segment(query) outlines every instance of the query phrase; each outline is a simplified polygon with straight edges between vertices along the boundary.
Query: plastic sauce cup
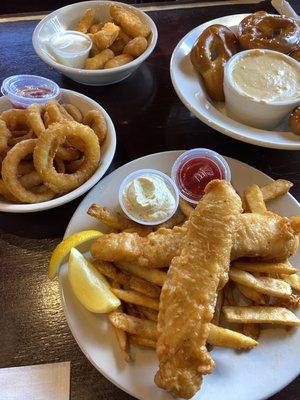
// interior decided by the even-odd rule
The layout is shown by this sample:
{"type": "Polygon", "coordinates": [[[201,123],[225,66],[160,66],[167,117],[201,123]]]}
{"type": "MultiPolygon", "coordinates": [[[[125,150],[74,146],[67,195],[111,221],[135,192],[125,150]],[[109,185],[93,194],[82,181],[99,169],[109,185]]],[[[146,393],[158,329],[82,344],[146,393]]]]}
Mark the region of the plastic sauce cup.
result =
{"type": "Polygon", "coordinates": [[[221,155],[216,152],[209,149],[201,148],[197,148],[185,152],[178,157],[173,165],[171,173],[172,178],[178,188],[180,196],[189,203],[197,204],[203,195],[205,187],[210,180],[217,179],[223,179],[229,181],[231,180],[231,172],[227,162],[221,155]]]}
{"type": "Polygon", "coordinates": [[[49,49],[58,62],[66,66],[82,69],[88,56],[92,46],[92,42],[89,36],[83,33],[77,31],[67,30],[66,31],[58,32],[53,35],[49,38],[49,49]],[[78,45],[81,40],[81,49],[79,45],[76,46],[76,39],[78,45]]]}
{"type": "Polygon", "coordinates": [[[118,196],[119,198],[119,203],[123,211],[127,216],[127,217],[136,222],[143,225],[152,226],[160,224],[165,222],[171,218],[175,213],[178,207],[179,203],[179,193],[177,188],[174,182],[170,177],[158,170],[152,169],[140,169],[128,175],[121,183],[118,196]],[[123,199],[123,195],[126,188],[128,184],[137,178],[145,175],[150,176],[156,176],[162,179],[168,188],[171,192],[175,200],[175,206],[173,210],[168,214],[168,216],[163,219],[154,222],[152,221],[148,221],[140,219],[130,213],[125,204],[123,199]]]}
{"type": "Polygon", "coordinates": [[[5,79],[2,84],[1,89],[2,94],[7,97],[15,108],[27,108],[30,104],[35,103],[42,105],[43,104],[50,100],[59,100],[60,96],[60,89],[58,85],[54,82],[48,79],[39,76],[31,75],[15,75],[5,79]]]}

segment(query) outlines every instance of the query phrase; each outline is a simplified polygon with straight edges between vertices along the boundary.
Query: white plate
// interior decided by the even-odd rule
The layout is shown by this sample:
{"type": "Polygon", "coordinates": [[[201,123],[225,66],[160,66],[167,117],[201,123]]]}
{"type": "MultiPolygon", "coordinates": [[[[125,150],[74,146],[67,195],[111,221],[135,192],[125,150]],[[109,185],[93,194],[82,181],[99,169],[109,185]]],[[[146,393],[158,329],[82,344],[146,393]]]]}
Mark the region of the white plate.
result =
{"type": "MultiPolygon", "coordinates": [[[[300,329],[288,332],[284,329],[276,329],[264,330],[258,347],[248,352],[239,352],[229,349],[213,349],[212,358],[216,361],[216,367],[214,373],[204,378],[204,383],[198,394],[194,396],[194,400],[259,400],[270,396],[285,386],[298,375],[300,368],[299,360],[300,354],[300,329]]],[[[65,263],[60,270],[59,277],[62,304],[70,328],[82,351],[91,362],[104,376],[121,389],[141,400],[172,400],[173,397],[156,387],[153,380],[158,364],[154,351],[134,348],[135,363],[125,364],[120,357],[117,342],[112,328],[108,325],[106,316],[93,314],[84,309],[74,296],[67,279],[67,267],[65,263]]],[[[92,203],[96,202],[113,209],[117,208],[118,188],[121,181],[126,175],[140,168],[155,168],[170,175],[172,164],[181,152],[173,151],[146,156],[126,164],[103,179],[84,199],[73,216],[65,233],[66,237],[77,231],[85,229],[102,229],[98,222],[85,213],[92,203]]],[[[235,188],[240,192],[248,185],[254,183],[263,185],[271,181],[269,177],[257,170],[245,164],[233,159],[227,158],[232,174],[232,181],[235,188]]],[[[292,196],[288,195],[272,203],[270,208],[282,215],[295,215],[300,213],[300,206],[292,196]]]]}
{"type": "MultiPolygon", "coordinates": [[[[101,159],[100,164],[96,171],[84,184],[72,191],[66,194],[48,201],[32,204],[14,204],[4,200],[0,200],[0,211],[4,212],[19,213],[24,213],[35,212],[53,208],[69,202],[75,199],[85,193],[99,181],[109,167],[115,154],[116,144],[116,135],[113,123],[107,112],[96,102],[90,98],[80,93],[65,89],[61,89],[61,100],[65,103],[71,103],[80,109],[84,113],[92,109],[99,110],[104,115],[107,125],[107,137],[102,147],[101,145],[101,159]]],[[[2,96],[0,99],[0,114],[2,111],[12,108],[11,104],[6,97],[2,96]]]]}
{"type": "Polygon", "coordinates": [[[207,95],[202,80],[191,64],[189,54],[200,33],[209,26],[215,24],[222,24],[230,28],[235,32],[238,23],[249,14],[237,14],[216,19],[205,23],[197,27],[188,33],[177,45],[172,55],[170,66],[171,79],[175,90],[177,94],[186,107],[198,118],[203,122],[220,132],[233,138],[249,143],[265,147],[281,149],[300,150],[300,137],[287,130],[287,118],[275,131],[260,130],[235,121],[226,116],[226,111],[223,103],[214,103],[207,95]]]}

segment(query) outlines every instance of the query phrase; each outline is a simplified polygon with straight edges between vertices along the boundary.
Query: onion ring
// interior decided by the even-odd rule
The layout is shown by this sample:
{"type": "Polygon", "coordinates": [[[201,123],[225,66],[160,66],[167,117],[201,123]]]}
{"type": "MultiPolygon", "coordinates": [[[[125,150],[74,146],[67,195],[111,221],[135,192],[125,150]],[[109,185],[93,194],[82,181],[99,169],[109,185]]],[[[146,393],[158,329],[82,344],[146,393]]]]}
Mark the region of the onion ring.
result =
{"type": "Polygon", "coordinates": [[[25,140],[31,139],[35,136],[33,130],[28,130],[30,131],[15,131],[11,132],[11,136],[8,140],[8,144],[9,146],[13,146],[18,143],[25,140]]]}
{"type": "Polygon", "coordinates": [[[6,123],[7,126],[10,131],[28,130],[27,117],[27,111],[23,109],[10,109],[3,112],[2,111],[1,117],[6,123]]]}
{"type": "Polygon", "coordinates": [[[77,171],[80,166],[81,166],[84,161],[84,157],[81,158],[77,160],[71,161],[66,164],[66,167],[67,173],[73,173],[77,171]]]}
{"type": "Polygon", "coordinates": [[[7,187],[2,179],[0,179],[0,195],[4,197],[7,200],[15,202],[19,202],[18,199],[15,198],[7,188],[7,187]]]}
{"type": "Polygon", "coordinates": [[[2,175],[4,183],[8,190],[19,200],[23,202],[30,203],[34,203],[46,201],[51,199],[56,195],[52,190],[48,189],[41,194],[37,194],[24,188],[18,179],[18,167],[21,161],[28,155],[32,154],[37,143],[38,139],[30,139],[19,143],[14,146],[7,154],[3,161],[2,166],[2,175]]]}
{"type": "Polygon", "coordinates": [[[106,137],[107,132],[107,128],[105,119],[101,112],[100,112],[96,110],[89,110],[85,115],[83,120],[83,124],[87,125],[91,128],[93,129],[99,140],[100,145],[102,144],[106,137]]]}
{"type": "Polygon", "coordinates": [[[42,108],[40,105],[36,104],[31,104],[27,109],[27,123],[37,137],[38,137],[42,134],[45,129],[45,126],[42,117],[42,108]]]}
{"type": "Polygon", "coordinates": [[[83,119],[82,113],[81,112],[77,107],[72,104],[68,103],[64,104],[62,104],[62,106],[66,111],[69,115],[71,115],[73,119],[77,122],[82,123],[83,119]]]}
{"type": "Polygon", "coordinates": [[[33,171],[34,171],[35,167],[34,169],[33,161],[23,161],[19,164],[18,169],[18,174],[21,175],[25,175],[33,171]]]}
{"type": "Polygon", "coordinates": [[[61,123],[53,125],[47,129],[44,133],[38,140],[33,154],[34,164],[36,169],[42,178],[45,184],[54,191],[58,193],[66,193],[78,187],[91,177],[99,165],[100,157],[100,148],[97,136],[90,128],[74,121],[74,122],[61,123]],[[57,152],[57,148],[69,137],[75,137],[80,139],[85,142],[84,161],[77,171],[72,174],[61,174],[56,171],[53,165],[53,160],[57,152]]]}
{"type": "Polygon", "coordinates": [[[10,138],[11,137],[11,133],[7,126],[5,121],[1,119],[0,120],[0,154],[4,154],[7,152],[8,148],[8,141],[10,138]]]}

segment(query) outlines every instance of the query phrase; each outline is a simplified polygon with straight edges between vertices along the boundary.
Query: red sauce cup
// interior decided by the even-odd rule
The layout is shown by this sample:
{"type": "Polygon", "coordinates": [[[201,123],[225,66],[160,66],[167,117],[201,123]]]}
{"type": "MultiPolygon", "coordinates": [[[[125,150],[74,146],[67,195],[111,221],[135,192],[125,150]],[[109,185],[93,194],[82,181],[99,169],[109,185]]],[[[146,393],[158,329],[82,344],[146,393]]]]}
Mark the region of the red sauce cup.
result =
{"type": "Polygon", "coordinates": [[[177,159],[173,165],[171,175],[179,191],[180,196],[185,200],[196,205],[203,195],[205,187],[211,180],[218,179],[223,179],[229,181],[231,180],[231,172],[227,162],[221,155],[216,152],[209,149],[201,148],[197,148],[185,152],[180,156],[177,159]]]}

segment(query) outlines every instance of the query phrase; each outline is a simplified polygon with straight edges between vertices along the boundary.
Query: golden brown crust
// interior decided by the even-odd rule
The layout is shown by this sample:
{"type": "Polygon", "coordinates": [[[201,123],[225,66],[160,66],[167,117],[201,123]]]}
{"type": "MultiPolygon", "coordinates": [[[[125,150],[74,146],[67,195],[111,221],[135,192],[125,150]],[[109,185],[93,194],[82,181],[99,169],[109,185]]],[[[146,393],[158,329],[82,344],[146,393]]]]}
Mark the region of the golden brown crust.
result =
{"type": "Polygon", "coordinates": [[[222,25],[216,24],[205,29],[199,37],[190,54],[191,61],[196,70],[201,74],[206,89],[210,98],[217,101],[223,101],[224,99],[223,85],[224,73],[224,68],[226,63],[232,56],[238,52],[239,46],[237,38],[230,29],[222,25]]]}
{"type": "Polygon", "coordinates": [[[264,11],[259,11],[244,18],[240,23],[238,27],[238,35],[241,47],[244,49],[268,49],[278,51],[287,54],[296,49],[299,48],[300,42],[300,29],[295,20],[281,15],[270,15],[264,11]]]}
{"type": "Polygon", "coordinates": [[[292,132],[300,135],[300,106],[297,106],[292,112],[289,117],[289,126],[292,132]]]}

